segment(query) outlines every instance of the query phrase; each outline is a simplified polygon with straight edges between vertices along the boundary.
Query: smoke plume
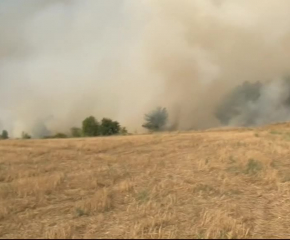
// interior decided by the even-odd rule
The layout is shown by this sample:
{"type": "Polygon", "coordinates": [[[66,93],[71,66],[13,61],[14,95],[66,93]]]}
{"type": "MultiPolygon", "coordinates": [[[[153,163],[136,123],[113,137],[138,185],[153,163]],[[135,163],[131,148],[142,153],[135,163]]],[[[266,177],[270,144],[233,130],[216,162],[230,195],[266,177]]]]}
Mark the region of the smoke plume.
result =
{"type": "Polygon", "coordinates": [[[49,131],[65,131],[73,126],[78,126],[85,117],[94,115],[98,118],[109,117],[118,120],[131,131],[141,129],[144,113],[160,105],[168,109],[171,123],[178,129],[199,129],[219,126],[221,123],[215,114],[218,107],[227,95],[237,86],[246,81],[253,82],[259,81],[265,85],[253,107],[247,100],[241,111],[230,121],[230,125],[244,125],[246,116],[254,116],[255,124],[290,120],[289,108],[282,106],[287,94],[280,79],[290,72],[290,2],[286,0],[142,0],[17,0],[1,0],[0,8],[0,119],[3,126],[18,137],[23,130],[39,137],[49,131]]]}

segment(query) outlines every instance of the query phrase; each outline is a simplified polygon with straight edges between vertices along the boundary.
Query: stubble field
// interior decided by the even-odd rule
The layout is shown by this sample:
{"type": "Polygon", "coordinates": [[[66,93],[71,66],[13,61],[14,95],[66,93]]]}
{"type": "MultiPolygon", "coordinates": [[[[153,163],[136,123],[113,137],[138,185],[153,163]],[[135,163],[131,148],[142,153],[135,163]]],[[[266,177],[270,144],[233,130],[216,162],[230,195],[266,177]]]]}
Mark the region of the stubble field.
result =
{"type": "Polygon", "coordinates": [[[201,132],[173,133],[133,136],[84,139],[44,140],[16,140],[0,141],[0,238],[159,238],[284,238],[290,238],[290,124],[277,124],[271,126],[254,129],[220,129],[201,132]]]}

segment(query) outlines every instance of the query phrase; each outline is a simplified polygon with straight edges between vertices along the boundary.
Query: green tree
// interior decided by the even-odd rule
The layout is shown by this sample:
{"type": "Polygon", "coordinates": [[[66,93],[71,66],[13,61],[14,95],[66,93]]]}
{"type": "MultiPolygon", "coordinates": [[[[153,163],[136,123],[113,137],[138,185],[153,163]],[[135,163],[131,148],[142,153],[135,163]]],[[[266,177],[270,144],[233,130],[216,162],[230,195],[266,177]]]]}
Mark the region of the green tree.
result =
{"type": "Polygon", "coordinates": [[[100,128],[98,121],[94,118],[96,117],[91,116],[87,118],[82,122],[82,129],[84,136],[88,137],[92,137],[100,135],[99,134],[99,126],[100,128]]]}
{"type": "Polygon", "coordinates": [[[166,108],[164,108],[158,107],[158,108],[154,110],[148,114],[145,114],[145,119],[146,123],[145,123],[141,126],[151,131],[162,131],[167,123],[168,121],[168,113],[166,108]]]}
{"type": "Polygon", "coordinates": [[[119,133],[121,129],[119,122],[115,121],[112,120],[107,118],[103,118],[101,122],[100,129],[100,133],[101,135],[106,136],[115,135],[119,133]]]}
{"type": "Polygon", "coordinates": [[[22,139],[31,139],[31,136],[25,132],[22,132],[22,139]]]}
{"type": "Polygon", "coordinates": [[[71,133],[72,137],[77,138],[82,137],[82,129],[80,128],[75,127],[71,128],[71,133]]]}
{"type": "Polygon", "coordinates": [[[8,131],[7,130],[3,130],[1,135],[1,139],[8,139],[9,137],[8,131]]]}

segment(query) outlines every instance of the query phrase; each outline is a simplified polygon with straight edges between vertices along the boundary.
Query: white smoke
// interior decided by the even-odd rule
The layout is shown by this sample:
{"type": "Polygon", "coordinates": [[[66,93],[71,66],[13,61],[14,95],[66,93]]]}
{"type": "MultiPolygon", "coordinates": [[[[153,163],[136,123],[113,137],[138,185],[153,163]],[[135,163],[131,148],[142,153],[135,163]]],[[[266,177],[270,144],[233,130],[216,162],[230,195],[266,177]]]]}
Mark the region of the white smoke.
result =
{"type": "MultiPolygon", "coordinates": [[[[118,120],[132,131],[141,129],[143,114],[157,106],[164,106],[168,108],[171,121],[180,129],[215,127],[220,124],[214,114],[216,107],[227,93],[236,86],[245,81],[261,81],[274,80],[273,85],[267,86],[259,104],[259,111],[251,111],[257,106],[249,106],[245,112],[256,112],[258,124],[266,121],[289,120],[287,109],[277,107],[280,103],[281,88],[275,79],[288,74],[290,69],[290,1],[286,0],[157,0],[81,0],[1,0],[0,8],[0,111],[3,127],[9,129],[13,136],[18,136],[22,131],[33,132],[34,136],[42,135],[45,128],[54,131],[65,131],[71,127],[76,126],[87,116],[94,115],[99,119],[103,117],[110,117],[118,120]],[[270,113],[274,108],[279,109],[273,117],[270,113]]],[[[244,120],[233,119],[233,124],[238,124],[244,120]]]]}

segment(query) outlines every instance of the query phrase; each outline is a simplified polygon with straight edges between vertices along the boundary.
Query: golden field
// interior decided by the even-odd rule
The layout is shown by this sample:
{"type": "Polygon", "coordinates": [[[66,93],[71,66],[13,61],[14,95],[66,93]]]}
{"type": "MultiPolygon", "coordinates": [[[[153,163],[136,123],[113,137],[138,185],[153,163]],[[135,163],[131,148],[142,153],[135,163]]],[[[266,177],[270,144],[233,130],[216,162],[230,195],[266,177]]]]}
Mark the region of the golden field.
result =
{"type": "Polygon", "coordinates": [[[288,124],[277,124],[266,127],[253,129],[216,129],[200,132],[169,133],[148,135],[85,139],[39,140],[16,140],[0,141],[0,238],[132,238],[188,238],[192,239],[215,238],[290,238],[290,128],[288,124]]]}

